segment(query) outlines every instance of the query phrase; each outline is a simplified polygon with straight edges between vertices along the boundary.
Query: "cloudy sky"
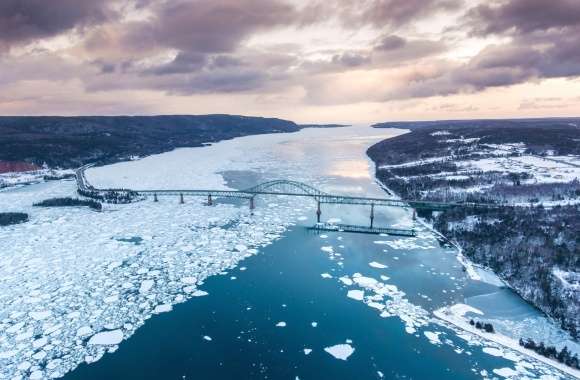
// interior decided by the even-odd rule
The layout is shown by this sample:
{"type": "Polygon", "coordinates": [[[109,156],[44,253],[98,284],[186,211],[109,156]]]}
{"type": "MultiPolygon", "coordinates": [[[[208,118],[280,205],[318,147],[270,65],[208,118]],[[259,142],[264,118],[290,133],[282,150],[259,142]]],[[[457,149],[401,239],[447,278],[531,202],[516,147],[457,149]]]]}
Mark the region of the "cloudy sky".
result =
{"type": "Polygon", "coordinates": [[[580,0],[574,0],[222,0],[0,0],[0,115],[192,114],[225,113],[282,117],[300,122],[368,122],[394,120],[450,119],[493,117],[580,116],[580,0]]]}

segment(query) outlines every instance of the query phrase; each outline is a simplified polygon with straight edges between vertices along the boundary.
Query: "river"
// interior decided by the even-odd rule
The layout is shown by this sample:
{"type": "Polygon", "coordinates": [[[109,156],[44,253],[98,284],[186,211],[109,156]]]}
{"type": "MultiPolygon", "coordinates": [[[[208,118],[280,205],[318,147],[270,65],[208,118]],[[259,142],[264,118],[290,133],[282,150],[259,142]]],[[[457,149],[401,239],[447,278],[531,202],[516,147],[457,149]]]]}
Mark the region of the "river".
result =
{"type": "MultiPolygon", "coordinates": [[[[559,328],[494,278],[493,274],[482,272],[483,281],[472,280],[458,259],[456,249],[444,244],[423,224],[414,222],[408,209],[378,208],[374,225],[416,228],[418,237],[408,238],[334,232],[316,233],[308,229],[315,221],[314,201],[272,196],[258,199],[256,213],[250,216],[247,203],[230,202],[215,207],[216,220],[212,220],[212,207],[198,205],[200,200],[186,199],[186,205],[177,205],[177,199],[161,198],[157,205],[147,199],[136,206],[115,206],[97,218],[130,216],[141,215],[143,220],[129,229],[112,231],[140,253],[127,253],[132,258],[157,254],[164,249],[172,255],[163,255],[156,268],[164,267],[179,252],[168,242],[148,247],[148,241],[170,234],[182,244],[193,244],[186,234],[208,234],[197,221],[187,226],[187,218],[209,220],[212,234],[234,232],[236,250],[244,253],[249,246],[256,247],[204,276],[198,275],[196,287],[199,297],[191,297],[178,286],[171,288],[183,275],[149,273],[162,293],[154,295],[140,291],[131,295],[139,298],[143,317],[134,329],[124,320],[123,311],[132,310],[128,302],[113,309],[120,322],[104,329],[131,331],[119,345],[85,358],[65,379],[112,379],[116,378],[165,379],[412,379],[551,378],[568,378],[566,374],[514,350],[465,331],[432,315],[435,309],[463,303],[470,317],[491,322],[499,333],[512,338],[529,337],[578,349],[559,328]],[[269,239],[252,237],[249,243],[237,235],[253,233],[264,230],[269,239]],[[138,231],[148,223],[157,225],[155,231],[138,231]],[[221,207],[230,214],[220,214],[221,207]]],[[[387,196],[373,178],[374,168],[364,152],[371,144],[404,132],[358,126],[333,129],[306,129],[294,134],[252,136],[221,142],[208,147],[184,149],[88,171],[88,179],[97,186],[152,188],[246,188],[264,181],[283,178],[306,182],[326,192],[365,196],[387,196]]],[[[323,206],[321,218],[325,221],[368,225],[370,209],[359,206],[323,206]]],[[[45,185],[34,185],[50,194],[70,191],[70,182],[48,191],[45,185]]],[[[210,238],[203,252],[225,251],[210,238]]],[[[78,347],[86,347],[88,341],[76,339],[78,347]]],[[[130,265],[127,259],[114,270],[130,265]]],[[[35,193],[32,186],[19,192],[35,193]]]]}

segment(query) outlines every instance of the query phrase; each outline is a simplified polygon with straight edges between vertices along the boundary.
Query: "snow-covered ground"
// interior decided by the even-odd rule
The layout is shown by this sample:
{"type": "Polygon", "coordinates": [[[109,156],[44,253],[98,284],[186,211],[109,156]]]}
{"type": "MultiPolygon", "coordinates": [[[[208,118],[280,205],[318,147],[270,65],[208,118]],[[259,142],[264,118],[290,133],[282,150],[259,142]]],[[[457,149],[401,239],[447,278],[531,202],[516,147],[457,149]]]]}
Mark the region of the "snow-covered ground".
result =
{"type": "MultiPolygon", "coordinates": [[[[477,315],[484,315],[481,311],[465,304],[457,304],[452,306],[439,309],[433,313],[436,317],[464,331],[471,335],[458,335],[475,345],[483,345],[483,351],[491,355],[505,358],[514,362],[514,369],[507,367],[494,370],[496,374],[506,378],[520,379],[521,378],[529,378],[530,374],[529,369],[538,369],[534,361],[545,363],[575,378],[580,379],[580,371],[567,366],[555,360],[547,358],[519,345],[518,341],[504,335],[497,333],[488,333],[470,325],[465,315],[469,313],[477,315]],[[486,339],[477,343],[477,337],[486,339]]],[[[555,374],[545,373],[546,378],[552,378],[555,374]]]]}
{"type": "Polygon", "coordinates": [[[45,168],[45,169],[23,172],[14,172],[4,173],[0,174],[0,189],[14,186],[30,184],[43,182],[45,176],[61,176],[69,174],[74,174],[74,170],[61,170],[51,169],[45,168]]]}
{"type": "Polygon", "coordinates": [[[485,158],[478,160],[472,160],[455,162],[463,169],[468,170],[480,170],[484,172],[490,172],[495,171],[509,173],[526,173],[532,175],[533,179],[526,180],[525,183],[547,183],[570,182],[576,179],[580,179],[580,167],[577,167],[535,156],[525,155],[514,157],[501,157],[485,158]]]}

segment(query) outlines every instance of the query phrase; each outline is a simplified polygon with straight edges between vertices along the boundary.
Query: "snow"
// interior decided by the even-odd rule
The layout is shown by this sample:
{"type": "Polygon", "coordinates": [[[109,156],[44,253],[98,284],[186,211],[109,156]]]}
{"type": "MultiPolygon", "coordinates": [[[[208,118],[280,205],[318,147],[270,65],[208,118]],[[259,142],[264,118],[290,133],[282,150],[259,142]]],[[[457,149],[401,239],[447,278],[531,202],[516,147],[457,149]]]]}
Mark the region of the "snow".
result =
{"type": "Polygon", "coordinates": [[[512,377],[518,375],[518,372],[510,368],[505,367],[507,368],[495,369],[493,371],[494,373],[500,376],[507,378],[512,377]]]}
{"type": "Polygon", "coordinates": [[[360,290],[349,290],[346,296],[355,300],[362,301],[364,297],[364,291],[360,290]]]}
{"type": "Polygon", "coordinates": [[[455,161],[460,168],[470,170],[480,170],[484,172],[496,171],[510,173],[527,173],[533,176],[533,180],[527,180],[526,183],[554,183],[569,182],[580,178],[580,167],[573,166],[564,162],[558,162],[551,158],[545,158],[527,155],[512,157],[499,157],[485,158],[478,160],[455,161]]]}
{"type": "Polygon", "coordinates": [[[51,311],[42,311],[38,312],[30,312],[29,315],[33,319],[38,321],[43,320],[51,316],[51,311]]]}
{"type": "Polygon", "coordinates": [[[327,347],[324,350],[331,355],[337,359],[346,361],[354,352],[355,350],[351,345],[347,344],[338,344],[338,345],[327,347]]]}
{"type": "Polygon", "coordinates": [[[439,337],[440,333],[438,332],[424,331],[424,335],[426,336],[429,341],[429,342],[433,344],[438,345],[442,344],[442,343],[439,337]]]}
{"type": "MultiPolygon", "coordinates": [[[[518,341],[497,332],[493,333],[487,333],[472,326],[468,322],[464,317],[466,313],[471,312],[478,314],[483,314],[480,310],[464,304],[457,304],[450,307],[444,307],[434,311],[433,314],[442,321],[449,323],[446,327],[452,326],[471,335],[467,335],[457,334],[472,343],[476,337],[483,338],[486,345],[481,351],[493,356],[498,356],[512,361],[517,362],[516,369],[528,364],[517,354],[522,354],[530,358],[548,365],[558,370],[577,378],[580,378],[580,371],[567,366],[554,360],[547,358],[519,345],[518,341]]],[[[501,374],[496,372],[499,376],[501,374]]]]}
{"type": "MultiPolygon", "coordinates": [[[[286,228],[313,206],[308,200],[290,201],[280,199],[275,207],[258,208],[252,217],[247,208],[221,202],[212,207],[205,206],[202,199],[187,199],[186,205],[180,205],[175,198],[160,198],[157,204],[149,200],[126,205],[106,205],[103,212],[97,213],[81,208],[32,208],[33,203],[47,198],[76,196],[76,187],[73,181],[52,181],[36,185],[1,191],[0,207],[4,211],[24,211],[31,215],[30,222],[0,229],[0,249],[2,253],[0,307],[5,315],[0,321],[0,353],[5,357],[0,365],[0,378],[11,378],[20,372],[16,367],[25,360],[36,366],[41,362],[54,363],[43,374],[47,377],[60,377],[82,362],[99,360],[113,346],[132,335],[152,314],[169,311],[172,305],[192,297],[207,296],[207,292],[197,289],[206,278],[234,267],[243,260],[279,238],[286,228]],[[45,350],[46,356],[40,361],[32,344],[41,337],[59,343],[45,350]],[[139,245],[119,241],[120,236],[142,238],[139,245]],[[83,343],[82,338],[89,338],[90,344],[83,343]]],[[[204,167],[185,162],[170,162],[165,154],[154,157],[165,168],[193,167],[199,173],[197,187],[213,187],[212,176],[204,167]]],[[[91,170],[87,175],[91,181],[94,175],[106,182],[127,181],[116,167],[103,167],[91,170]]],[[[148,169],[146,173],[135,173],[139,177],[147,178],[143,186],[157,187],[156,174],[148,169]]],[[[160,181],[170,187],[172,180],[163,169],[158,175],[160,181]]],[[[191,185],[191,180],[179,175],[174,183],[191,185]]],[[[248,166],[247,162],[232,163],[233,167],[248,166]]],[[[141,167],[142,160],[129,163],[141,167]]]]}
{"type": "Polygon", "coordinates": [[[123,339],[123,332],[120,330],[115,330],[113,331],[108,331],[99,333],[92,336],[88,341],[88,345],[116,345],[120,343],[123,339]]]}
{"type": "Polygon", "coordinates": [[[154,314],[158,314],[168,312],[172,310],[172,305],[170,304],[163,304],[165,305],[160,305],[156,306],[153,312],[154,314]]]}
{"type": "Polygon", "coordinates": [[[558,278],[564,287],[572,290],[576,290],[576,291],[580,290],[580,272],[564,271],[556,267],[552,269],[552,274],[558,278]]]}

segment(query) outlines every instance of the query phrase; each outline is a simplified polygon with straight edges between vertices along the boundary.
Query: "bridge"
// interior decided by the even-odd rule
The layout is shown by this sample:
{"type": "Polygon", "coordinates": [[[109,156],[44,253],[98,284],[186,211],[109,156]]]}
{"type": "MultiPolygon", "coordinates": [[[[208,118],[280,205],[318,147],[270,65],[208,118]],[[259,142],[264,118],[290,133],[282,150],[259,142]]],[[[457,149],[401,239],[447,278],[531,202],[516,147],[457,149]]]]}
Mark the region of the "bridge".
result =
{"type": "Polygon", "coordinates": [[[336,230],[336,226],[331,226],[321,223],[322,204],[370,205],[370,227],[344,225],[341,230],[346,231],[370,233],[384,233],[400,235],[408,235],[410,230],[400,230],[376,227],[374,226],[375,212],[375,207],[397,207],[417,210],[436,211],[442,211],[457,207],[489,208],[500,207],[496,205],[473,203],[453,203],[407,200],[392,198],[377,198],[330,194],[304,183],[290,180],[273,180],[242,190],[192,189],[180,189],[176,190],[166,189],[153,190],[123,189],[99,189],[92,186],[86,179],[85,171],[93,165],[88,164],[76,170],[77,187],[82,194],[103,196],[109,193],[132,193],[136,195],[153,196],[153,200],[157,202],[159,197],[165,196],[178,197],[182,204],[186,196],[195,197],[206,197],[208,206],[214,204],[216,198],[231,198],[249,200],[250,211],[255,209],[255,197],[269,195],[313,198],[317,204],[317,230],[336,230]]]}

